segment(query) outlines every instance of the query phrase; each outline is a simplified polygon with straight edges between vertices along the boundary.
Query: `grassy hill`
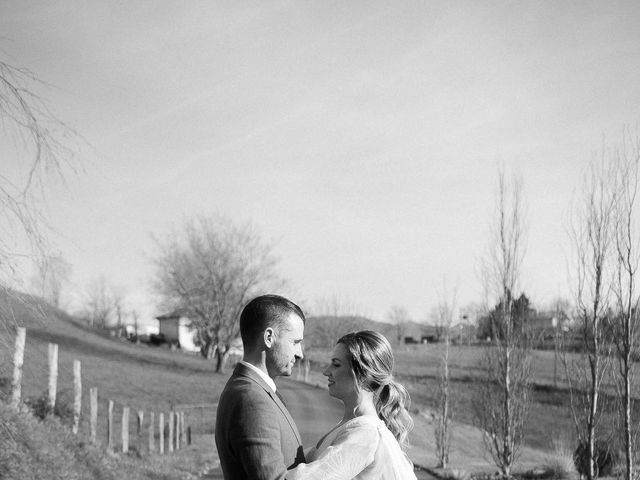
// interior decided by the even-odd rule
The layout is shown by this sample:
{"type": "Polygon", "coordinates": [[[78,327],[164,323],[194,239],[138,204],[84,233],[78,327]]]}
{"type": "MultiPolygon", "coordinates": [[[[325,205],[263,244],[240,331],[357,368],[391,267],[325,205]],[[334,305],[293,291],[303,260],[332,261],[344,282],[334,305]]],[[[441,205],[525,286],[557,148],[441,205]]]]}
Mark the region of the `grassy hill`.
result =
{"type": "Polygon", "coordinates": [[[82,364],[83,388],[98,387],[101,402],[112,400],[118,405],[126,405],[134,409],[147,409],[167,410],[174,404],[211,403],[216,388],[224,376],[214,374],[214,365],[198,355],[172,351],[166,348],[133,343],[104,335],[83,325],[75,318],[37,298],[22,294],[4,291],[1,295],[0,339],[1,377],[8,378],[12,375],[12,359],[16,325],[27,328],[23,381],[24,397],[39,395],[46,389],[48,370],[48,342],[57,343],[59,347],[59,373],[58,388],[62,398],[68,397],[71,391],[73,374],[73,360],[78,359],[82,364]]]}
{"type": "Polygon", "coordinates": [[[395,327],[390,324],[375,321],[365,317],[359,316],[315,316],[307,318],[305,326],[305,345],[308,347],[332,347],[335,343],[337,339],[348,332],[367,329],[379,331],[383,334],[392,342],[395,337],[395,327]]]}
{"type": "MultiPolygon", "coordinates": [[[[0,478],[14,479],[33,478],[121,478],[142,479],[193,478],[189,472],[203,468],[210,459],[195,446],[172,456],[114,456],[105,454],[107,403],[114,400],[115,431],[119,433],[122,406],[131,408],[130,432],[135,432],[135,411],[168,412],[172,406],[188,404],[211,404],[217,400],[218,393],[226,380],[226,375],[216,375],[212,364],[198,356],[128,342],[103,335],[82,325],[77,319],[35,297],[7,290],[0,290],[0,430],[0,478]],[[32,401],[43,396],[47,386],[49,342],[58,343],[59,350],[58,404],[68,411],[71,404],[73,380],[73,359],[81,360],[83,389],[82,419],[79,436],[72,436],[56,417],[43,422],[38,421],[25,410],[18,413],[8,408],[4,402],[9,394],[16,326],[23,326],[27,329],[23,379],[23,399],[32,401]],[[99,402],[98,449],[87,443],[89,403],[88,392],[90,387],[98,387],[99,402]]],[[[211,432],[213,427],[213,409],[187,409],[187,422],[198,426],[197,434],[211,432]]],[[[203,451],[213,455],[212,445],[206,444],[203,451]]],[[[139,447],[133,437],[131,443],[134,453],[139,447]]]]}

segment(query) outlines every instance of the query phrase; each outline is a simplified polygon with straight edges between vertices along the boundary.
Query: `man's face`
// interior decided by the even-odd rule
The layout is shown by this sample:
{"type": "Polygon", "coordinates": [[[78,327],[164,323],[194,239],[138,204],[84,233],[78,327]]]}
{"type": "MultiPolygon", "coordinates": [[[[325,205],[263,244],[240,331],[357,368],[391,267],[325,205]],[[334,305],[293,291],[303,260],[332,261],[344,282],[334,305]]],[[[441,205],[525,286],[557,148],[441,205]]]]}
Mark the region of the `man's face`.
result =
{"type": "Polygon", "coordinates": [[[301,318],[291,311],[278,331],[274,333],[274,340],[272,346],[267,352],[266,365],[269,376],[273,378],[280,376],[290,376],[296,360],[303,358],[302,349],[302,345],[304,329],[304,324],[301,318]]]}

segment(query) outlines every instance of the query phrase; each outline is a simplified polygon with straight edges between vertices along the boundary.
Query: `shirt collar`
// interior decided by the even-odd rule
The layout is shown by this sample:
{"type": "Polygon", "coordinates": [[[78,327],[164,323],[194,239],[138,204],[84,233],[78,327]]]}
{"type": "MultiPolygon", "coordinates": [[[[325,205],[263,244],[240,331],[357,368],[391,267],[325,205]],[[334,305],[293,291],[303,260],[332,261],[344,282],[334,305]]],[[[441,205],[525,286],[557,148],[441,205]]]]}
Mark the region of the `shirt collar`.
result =
{"type": "Polygon", "coordinates": [[[274,381],[271,377],[263,371],[254,365],[242,360],[240,363],[250,369],[257,373],[267,384],[271,388],[274,393],[276,392],[276,385],[274,381]]]}

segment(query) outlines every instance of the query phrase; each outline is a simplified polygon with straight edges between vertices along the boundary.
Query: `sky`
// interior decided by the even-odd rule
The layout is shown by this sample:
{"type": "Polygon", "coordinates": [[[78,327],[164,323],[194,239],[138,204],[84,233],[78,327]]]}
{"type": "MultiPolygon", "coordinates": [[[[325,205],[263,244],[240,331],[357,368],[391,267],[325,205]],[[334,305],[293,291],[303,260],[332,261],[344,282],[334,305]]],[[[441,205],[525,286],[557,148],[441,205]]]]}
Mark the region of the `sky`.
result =
{"type": "MultiPolygon", "coordinates": [[[[161,313],[151,292],[153,235],[161,238],[195,215],[223,214],[239,223],[251,222],[279,258],[279,273],[290,282],[283,292],[309,311],[317,307],[320,298],[337,297],[375,320],[385,320],[392,305],[405,307],[413,319],[423,322],[437,303],[455,290],[458,305],[484,300],[479,264],[488,244],[498,167],[522,176],[527,210],[527,248],[522,271],[522,288],[539,307],[559,296],[571,296],[567,277],[567,213],[587,165],[604,143],[616,143],[625,124],[637,128],[640,112],[640,2],[629,2],[269,1],[190,1],[77,2],[4,0],[0,2],[0,54],[4,61],[32,70],[46,83],[37,90],[54,113],[81,136],[74,152],[79,171],[67,173],[65,185],[49,186],[45,215],[55,232],[55,246],[73,266],[69,300],[76,308],[84,288],[101,275],[127,293],[130,304],[150,317],[161,313]]],[[[0,142],[0,168],[8,178],[20,175],[20,160],[0,142]]]]}

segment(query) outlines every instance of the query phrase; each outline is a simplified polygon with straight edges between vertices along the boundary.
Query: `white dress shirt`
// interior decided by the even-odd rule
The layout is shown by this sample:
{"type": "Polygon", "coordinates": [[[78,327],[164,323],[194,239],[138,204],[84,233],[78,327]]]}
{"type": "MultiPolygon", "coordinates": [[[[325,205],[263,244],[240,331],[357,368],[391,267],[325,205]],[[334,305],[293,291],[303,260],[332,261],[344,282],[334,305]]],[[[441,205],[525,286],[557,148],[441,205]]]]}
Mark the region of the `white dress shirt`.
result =
{"type": "Polygon", "coordinates": [[[271,388],[274,393],[276,392],[276,386],[274,380],[267,374],[265,372],[254,365],[242,360],[240,363],[256,372],[267,384],[271,388]]]}

